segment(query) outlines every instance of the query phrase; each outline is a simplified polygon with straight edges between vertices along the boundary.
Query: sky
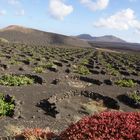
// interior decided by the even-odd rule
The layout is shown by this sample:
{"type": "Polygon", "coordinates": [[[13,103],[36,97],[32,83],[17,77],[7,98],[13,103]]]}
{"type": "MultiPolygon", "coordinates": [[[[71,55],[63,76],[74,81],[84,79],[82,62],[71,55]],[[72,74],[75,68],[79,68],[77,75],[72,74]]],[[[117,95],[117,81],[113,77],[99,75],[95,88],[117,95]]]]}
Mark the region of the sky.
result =
{"type": "Polygon", "coordinates": [[[46,31],[53,32],[61,34],[70,35],[89,34],[93,36],[114,35],[123,39],[130,42],[136,42],[140,43],[140,10],[139,6],[140,4],[140,0],[0,0],[0,28],[2,28],[11,25],[19,25],[29,27],[46,31]]]}

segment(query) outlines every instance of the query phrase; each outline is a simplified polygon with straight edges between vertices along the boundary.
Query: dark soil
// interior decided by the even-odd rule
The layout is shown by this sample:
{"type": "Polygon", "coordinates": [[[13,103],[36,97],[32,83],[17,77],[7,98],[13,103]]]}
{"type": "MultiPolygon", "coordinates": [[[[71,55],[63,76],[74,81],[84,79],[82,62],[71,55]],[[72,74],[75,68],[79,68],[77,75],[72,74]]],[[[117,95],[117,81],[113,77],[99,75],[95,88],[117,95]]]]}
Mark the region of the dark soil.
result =
{"type": "Polygon", "coordinates": [[[115,53],[103,52],[92,49],[76,48],[69,48],[69,49],[61,47],[52,48],[46,47],[30,46],[14,44],[0,44],[0,75],[7,74],[21,74],[30,75],[35,77],[37,81],[33,84],[26,86],[12,86],[14,87],[4,86],[0,85],[0,92],[6,95],[14,96],[17,108],[13,117],[1,117],[0,122],[0,135],[3,136],[7,135],[5,127],[9,125],[22,126],[26,128],[30,128],[39,127],[44,128],[48,127],[59,132],[63,130],[71,123],[76,121],[76,118],[81,118],[88,114],[80,112],[81,108],[81,104],[86,104],[91,101],[104,102],[103,107],[110,109],[120,110],[129,112],[130,111],[140,111],[140,110],[133,107],[127,105],[119,101],[117,97],[131,91],[140,90],[140,82],[137,82],[137,85],[132,88],[116,86],[115,82],[116,80],[125,78],[132,79],[136,81],[140,81],[140,68],[139,70],[140,62],[140,58],[138,53],[137,57],[133,52],[127,54],[122,52],[120,53],[115,53]],[[74,70],[76,66],[81,64],[84,59],[88,60],[87,68],[92,72],[87,75],[81,75],[77,74],[74,70]],[[93,98],[86,96],[82,96],[81,93],[85,91],[89,92],[97,93],[104,98],[93,98]],[[127,73],[129,73],[127,76],[122,74],[121,69],[119,75],[115,76],[111,74],[111,70],[114,70],[118,72],[121,67],[127,68],[127,73]],[[47,68],[47,63],[51,61],[54,62],[55,67],[55,71],[47,68]],[[42,67],[43,70],[40,74],[34,71],[35,67],[42,67]],[[114,101],[118,104],[119,108],[114,108],[114,106],[111,106],[114,101]],[[108,69],[106,63],[110,64],[112,65],[112,69],[108,69]],[[129,63],[127,63],[121,60],[125,60],[129,63]],[[136,75],[131,72],[135,71],[136,75]]]}

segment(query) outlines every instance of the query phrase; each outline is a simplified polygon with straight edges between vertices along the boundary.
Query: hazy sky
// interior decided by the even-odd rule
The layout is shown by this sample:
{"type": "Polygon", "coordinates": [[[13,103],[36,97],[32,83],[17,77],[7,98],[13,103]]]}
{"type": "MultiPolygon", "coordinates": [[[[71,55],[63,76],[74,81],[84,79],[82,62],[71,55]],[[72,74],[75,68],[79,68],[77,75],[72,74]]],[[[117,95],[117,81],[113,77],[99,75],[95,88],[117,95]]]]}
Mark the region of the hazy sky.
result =
{"type": "Polygon", "coordinates": [[[90,34],[94,36],[109,35],[114,35],[131,42],[140,42],[140,0],[0,0],[0,28],[10,25],[20,25],[39,29],[51,32],[54,32],[69,35],[76,35],[84,33],[90,34]]]}

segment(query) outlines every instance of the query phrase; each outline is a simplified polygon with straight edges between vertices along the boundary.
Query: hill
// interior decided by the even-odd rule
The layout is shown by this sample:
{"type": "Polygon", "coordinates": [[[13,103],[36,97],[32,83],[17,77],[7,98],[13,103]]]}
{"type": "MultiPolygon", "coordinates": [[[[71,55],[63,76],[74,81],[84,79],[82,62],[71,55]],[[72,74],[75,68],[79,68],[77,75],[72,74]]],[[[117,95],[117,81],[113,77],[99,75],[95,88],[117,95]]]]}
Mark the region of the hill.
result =
{"type": "Polygon", "coordinates": [[[12,25],[5,28],[1,29],[0,30],[0,38],[5,40],[8,42],[17,43],[21,43],[29,45],[48,46],[54,45],[52,46],[56,46],[55,45],[70,47],[70,46],[77,47],[82,47],[107,48],[111,49],[128,50],[136,50],[134,51],[140,50],[140,44],[134,43],[129,43],[121,39],[114,36],[108,36],[108,35],[100,37],[94,37],[88,34],[82,34],[78,36],[68,36],[55,33],[53,33],[42,31],[36,29],[28,28],[16,25],[12,25]]]}
{"type": "Polygon", "coordinates": [[[78,35],[77,38],[84,40],[90,41],[103,42],[115,42],[120,43],[124,43],[127,42],[117,37],[111,35],[107,35],[99,37],[94,37],[88,34],[80,34],[82,35],[78,35]]]}
{"type": "Polygon", "coordinates": [[[38,30],[24,27],[15,25],[10,25],[12,26],[9,26],[0,30],[0,38],[4,38],[10,42],[18,42],[31,45],[65,45],[70,46],[85,47],[89,47],[90,45],[85,41],[81,41],[80,39],[73,37],[71,37],[54,33],[51,33],[38,30]]]}

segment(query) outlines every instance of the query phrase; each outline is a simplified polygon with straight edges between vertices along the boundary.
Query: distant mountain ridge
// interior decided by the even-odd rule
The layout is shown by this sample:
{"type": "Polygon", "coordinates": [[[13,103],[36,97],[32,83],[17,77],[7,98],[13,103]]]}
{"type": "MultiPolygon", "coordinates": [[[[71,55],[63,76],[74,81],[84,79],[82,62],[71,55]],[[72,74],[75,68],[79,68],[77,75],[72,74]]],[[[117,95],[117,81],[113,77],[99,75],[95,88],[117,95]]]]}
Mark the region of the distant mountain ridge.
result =
{"type": "Polygon", "coordinates": [[[94,37],[88,34],[81,34],[75,37],[77,37],[77,38],[88,41],[102,42],[114,42],[121,43],[125,43],[127,42],[119,38],[112,35],[107,35],[99,37],[94,37]]]}

